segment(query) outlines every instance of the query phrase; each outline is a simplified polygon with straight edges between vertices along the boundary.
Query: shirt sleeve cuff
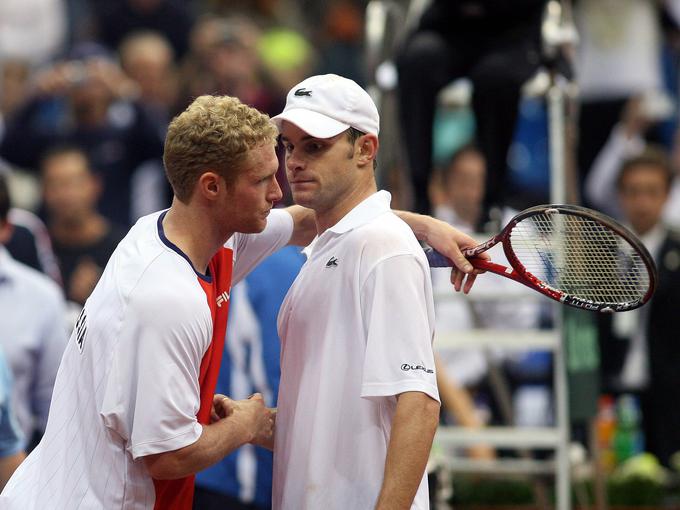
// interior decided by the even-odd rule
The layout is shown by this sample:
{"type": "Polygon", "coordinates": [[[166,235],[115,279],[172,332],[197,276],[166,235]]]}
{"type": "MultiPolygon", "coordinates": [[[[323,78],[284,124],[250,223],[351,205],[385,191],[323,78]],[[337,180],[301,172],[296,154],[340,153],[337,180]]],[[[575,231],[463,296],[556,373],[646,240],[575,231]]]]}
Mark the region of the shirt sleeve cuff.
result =
{"type": "Polygon", "coordinates": [[[172,451],[188,446],[196,442],[200,437],[202,433],[202,426],[196,421],[190,429],[170,438],[156,441],[141,442],[130,446],[129,450],[135,460],[140,457],[172,451]]]}
{"type": "Polygon", "coordinates": [[[392,383],[369,383],[362,385],[361,398],[372,398],[396,396],[402,393],[414,391],[424,393],[441,404],[437,386],[424,381],[401,381],[392,383]]]}
{"type": "Polygon", "coordinates": [[[279,214],[279,211],[282,215],[282,217],[286,216],[285,222],[288,228],[288,234],[285,245],[289,243],[294,231],[295,224],[294,223],[293,217],[289,212],[284,209],[274,209],[269,213],[279,214]]]}

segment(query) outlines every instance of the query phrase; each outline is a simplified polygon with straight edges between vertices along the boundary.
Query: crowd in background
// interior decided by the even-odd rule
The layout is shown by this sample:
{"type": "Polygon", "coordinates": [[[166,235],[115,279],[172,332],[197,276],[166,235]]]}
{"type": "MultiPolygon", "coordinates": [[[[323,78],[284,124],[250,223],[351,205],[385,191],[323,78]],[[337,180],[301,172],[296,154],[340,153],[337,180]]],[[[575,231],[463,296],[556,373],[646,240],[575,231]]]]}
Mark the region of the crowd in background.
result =
{"type": "MultiPolygon", "coordinates": [[[[7,216],[12,231],[0,242],[0,345],[14,374],[13,404],[24,449],[30,449],[44,429],[51,389],[61,352],[77,316],[118,242],[137,218],[170,205],[171,195],[161,161],[167,123],[201,94],[229,94],[273,116],[282,111],[287,90],[308,75],[333,72],[370,85],[364,58],[365,0],[5,0],[0,3],[0,172],[8,181],[12,204],[7,216]]],[[[616,217],[638,234],[657,261],[661,281],[655,299],[644,309],[600,321],[602,392],[635,396],[642,407],[648,447],[665,465],[680,447],[680,413],[653,411],[675,391],[680,352],[673,337],[680,295],[680,201],[680,136],[677,132],[680,42],[680,0],[575,0],[572,11],[579,41],[549,57],[540,36],[545,0],[432,2],[409,33],[401,34],[393,54],[403,147],[399,168],[379,168],[381,176],[406,174],[405,180],[383,178],[398,204],[437,216],[470,233],[482,233],[493,219],[502,224],[516,209],[548,201],[548,122],[544,97],[527,86],[548,67],[578,85],[577,110],[570,144],[578,201],[616,217]],[[445,93],[463,79],[472,88],[468,98],[447,100],[445,93]]],[[[278,387],[278,341],[275,326],[277,308],[304,259],[297,251],[287,250],[261,266],[234,294],[234,308],[218,390],[240,399],[259,390],[273,407],[278,387]]],[[[484,381],[488,371],[501,364],[514,382],[516,421],[534,426],[550,422],[550,356],[540,352],[507,358],[503,353],[441,353],[451,384],[467,388],[477,417],[445,417],[463,423],[501,419],[484,381]]],[[[221,493],[234,508],[268,508],[271,458],[250,446],[197,478],[199,493],[221,493]]],[[[508,317],[521,315],[528,322],[517,327],[544,327],[550,320],[541,306],[532,304],[520,315],[509,302],[493,306],[456,302],[438,303],[437,319],[439,328],[460,330],[508,323],[508,317]]],[[[15,459],[17,442],[3,452],[15,459]]]]}

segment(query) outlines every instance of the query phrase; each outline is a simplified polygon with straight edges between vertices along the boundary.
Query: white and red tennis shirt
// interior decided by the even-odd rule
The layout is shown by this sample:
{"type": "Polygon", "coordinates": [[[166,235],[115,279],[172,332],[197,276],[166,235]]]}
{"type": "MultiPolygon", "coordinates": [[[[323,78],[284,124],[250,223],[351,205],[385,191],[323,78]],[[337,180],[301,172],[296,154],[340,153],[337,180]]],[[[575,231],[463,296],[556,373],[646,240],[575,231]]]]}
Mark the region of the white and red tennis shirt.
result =
{"type": "Polygon", "coordinates": [[[143,456],[176,450],[194,443],[202,434],[202,423],[208,423],[212,398],[222,356],[231,285],[244,277],[259,261],[289,241],[293,226],[292,217],[285,211],[271,211],[264,232],[251,235],[235,234],[210,262],[207,274],[197,273],[184,253],[167,239],[162,228],[163,211],[141,218],[117,247],[93,293],[87,301],[69,341],[56,380],[46,432],[40,444],[19,467],[0,496],[0,509],[35,509],[191,509],[193,494],[193,476],[171,481],[152,481],[143,462],[143,456]]]}

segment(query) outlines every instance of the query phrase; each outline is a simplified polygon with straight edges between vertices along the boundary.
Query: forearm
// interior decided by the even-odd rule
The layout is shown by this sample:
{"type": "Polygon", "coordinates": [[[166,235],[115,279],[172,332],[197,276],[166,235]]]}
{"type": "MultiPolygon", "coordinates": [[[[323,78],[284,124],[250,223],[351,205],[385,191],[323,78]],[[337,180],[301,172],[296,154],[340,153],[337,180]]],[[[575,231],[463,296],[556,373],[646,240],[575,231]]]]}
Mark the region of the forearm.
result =
{"type": "MultiPolygon", "coordinates": [[[[433,217],[404,211],[392,211],[409,226],[418,240],[423,241],[453,261],[455,267],[465,273],[473,273],[473,267],[463,255],[461,250],[476,246],[476,241],[471,237],[448,224],[433,217]]],[[[467,291],[472,285],[475,278],[471,278],[467,291]]],[[[463,274],[459,274],[459,283],[463,274]]],[[[455,290],[460,290],[458,284],[455,290]]]]}
{"type": "Polygon", "coordinates": [[[147,468],[152,477],[158,479],[177,479],[193,474],[215,464],[231,452],[253,439],[253,432],[235,421],[226,418],[209,425],[203,425],[202,433],[198,440],[192,444],[174,451],[144,457],[147,468]]]}
{"type": "Polygon", "coordinates": [[[294,225],[292,236],[288,243],[289,245],[300,246],[308,246],[317,234],[317,230],[314,211],[313,210],[296,205],[286,208],[285,210],[292,216],[294,225]]]}
{"type": "Polygon", "coordinates": [[[406,223],[407,223],[418,240],[428,242],[429,233],[428,222],[434,220],[433,218],[421,214],[405,211],[393,210],[394,214],[395,214],[406,223]]]}
{"type": "Polygon", "coordinates": [[[424,393],[408,392],[399,396],[391,431],[386,460],[383,483],[375,510],[406,510],[410,508],[424,474],[439,416],[439,404],[424,393]]]}

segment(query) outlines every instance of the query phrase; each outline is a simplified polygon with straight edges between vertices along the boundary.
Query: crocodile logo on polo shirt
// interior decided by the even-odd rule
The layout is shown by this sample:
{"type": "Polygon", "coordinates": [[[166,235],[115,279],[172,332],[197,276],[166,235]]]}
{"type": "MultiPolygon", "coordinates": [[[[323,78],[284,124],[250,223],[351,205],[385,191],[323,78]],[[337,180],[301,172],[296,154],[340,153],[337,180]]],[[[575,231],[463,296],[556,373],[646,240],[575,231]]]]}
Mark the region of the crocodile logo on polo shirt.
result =
{"type": "Polygon", "coordinates": [[[327,262],[325,266],[327,268],[331,268],[338,267],[338,259],[335,257],[331,257],[327,262]]]}

